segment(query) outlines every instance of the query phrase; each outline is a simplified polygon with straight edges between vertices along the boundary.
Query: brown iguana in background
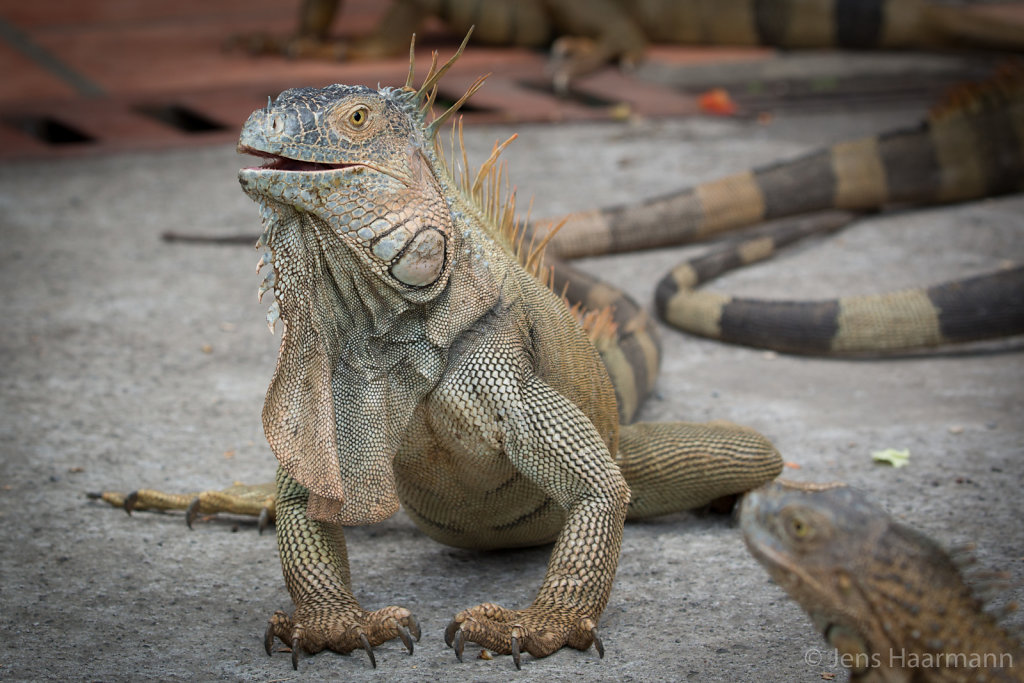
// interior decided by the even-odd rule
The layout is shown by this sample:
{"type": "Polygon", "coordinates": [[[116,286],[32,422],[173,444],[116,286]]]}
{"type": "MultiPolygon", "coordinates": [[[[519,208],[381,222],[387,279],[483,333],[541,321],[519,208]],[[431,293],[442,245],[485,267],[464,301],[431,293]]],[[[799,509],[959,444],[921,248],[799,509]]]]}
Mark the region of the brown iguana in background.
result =
{"type": "Polygon", "coordinates": [[[784,48],[936,48],[963,45],[1016,49],[1024,48],[1024,38],[1017,29],[956,4],[906,0],[628,0],[394,0],[372,34],[346,42],[330,39],[330,30],[341,4],[341,0],[303,0],[296,33],[287,39],[263,35],[234,39],[255,52],[283,53],[291,56],[334,59],[372,59],[403,54],[406,36],[417,31],[427,17],[437,17],[456,35],[463,35],[474,25],[477,40],[483,44],[543,47],[555,42],[555,55],[560,57],[555,69],[555,84],[563,89],[571,79],[611,62],[639,63],[648,43],[776,46],[784,48]]]}
{"type": "MultiPolygon", "coordinates": [[[[400,504],[423,533],[449,545],[482,549],[555,543],[545,578],[533,603],[519,611],[487,603],[459,612],[444,637],[460,659],[466,641],[512,656],[518,668],[522,650],[540,658],[566,645],[604,652],[596,631],[616,570],[624,521],[698,506],[774,479],[783,467],[778,453],[759,433],[727,423],[626,424],[606,364],[618,363],[617,338],[637,332],[610,323],[608,311],[581,316],[551,289],[537,249],[518,239],[511,208],[486,189],[502,186],[492,157],[476,179],[457,180],[440,157],[437,130],[462,102],[428,124],[435,85],[459,54],[438,70],[435,61],[419,90],[412,87],[412,68],[405,88],[327,87],[288,90],[249,118],[240,136],[239,151],[265,158],[266,164],[240,171],[242,187],[259,205],[265,229],[260,241],[274,270],[261,289],[275,293],[267,322],[284,322],[279,358],[263,410],[264,431],[279,462],[274,509],[283,573],[296,610],[274,614],[265,633],[268,655],[276,637],[291,645],[293,666],[300,651],[366,649],[399,637],[411,651],[419,626],[406,607],[363,608],[352,593],[343,526],[378,522],[396,513],[400,504]]],[[[249,495],[269,506],[266,487],[225,493],[228,507],[249,495]]],[[[141,508],[166,501],[139,493],[135,501],[141,508]]]]}
{"type": "Polygon", "coordinates": [[[811,485],[777,481],[747,494],[741,505],[740,520],[748,548],[779,585],[804,608],[829,645],[838,649],[838,661],[850,669],[851,680],[862,682],[918,681],[924,683],[965,683],[971,681],[1024,681],[1024,646],[1002,628],[965,581],[947,553],[928,537],[892,519],[883,509],[867,501],[862,494],[841,484],[811,485]]]}
{"type": "Polygon", "coordinates": [[[731,342],[791,352],[815,354],[898,351],[1024,333],[1024,266],[1009,267],[986,276],[905,291],[821,301],[768,301],[735,298],[719,293],[693,291],[695,287],[733,268],[768,258],[780,247],[815,232],[838,229],[865,211],[977,199],[1024,190],[1024,77],[1019,67],[1007,67],[989,81],[958,89],[917,126],[832,145],[789,160],[746,171],[647,200],[569,215],[549,246],[549,253],[565,259],[702,241],[761,222],[809,214],[803,219],[778,222],[769,233],[739,240],[674,269],[657,287],[656,307],[665,322],[691,333],[731,342]],[[832,209],[846,211],[817,215],[813,213],[832,209]]]}

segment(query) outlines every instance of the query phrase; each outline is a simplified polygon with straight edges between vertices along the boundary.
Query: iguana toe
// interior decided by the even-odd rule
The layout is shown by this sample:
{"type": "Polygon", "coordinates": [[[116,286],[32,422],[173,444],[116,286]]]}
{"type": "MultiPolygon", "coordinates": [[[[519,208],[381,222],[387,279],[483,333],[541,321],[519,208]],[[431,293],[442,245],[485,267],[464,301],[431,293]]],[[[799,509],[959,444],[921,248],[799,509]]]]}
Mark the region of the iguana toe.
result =
{"type": "Polygon", "coordinates": [[[476,607],[460,612],[447,627],[445,633],[446,644],[454,649],[457,658],[461,661],[465,642],[474,642],[499,654],[510,654],[517,669],[521,669],[521,653],[525,651],[537,658],[544,657],[567,645],[583,651],[593,645],[602,658],[605,650],[598,636],[594,620],[561,607],[532,606],[524,610],[510,610],[491,603],[485,603],[476,607]]]}
{"type": "Polygon", "coordinates": [[[191,531],[194,520],[198,517],[201,500],[197,495],[185,510],[185,520],[187,526],[191,531]]]}
{"type": "Polygon", "coordinates": [[[274,640],[279,639],[290,646],[293,669],[297,669],[300,650],[312,655],[326,649],[345,654],[357,649],[365,650],[372,668],[376,668],[376,660],[373,647],[396,638],[400,639],[410,654],[413,654],[413,640],[420,640],[420,629],[416,620],[408,610],[393,606],[370,612],[360,610],[340,611],[334,606],[299,607],[292,616],[278,609],[269,620],[264,636],[264,646],[268,655],[272,655],[274,640]]]}
{"type": "Polygon", "coordinates": [[[410,655],[414,653],[414,649],[413,640],[409,628],[399,623],[398,628],[398,635],[407,649],[410,655]]]}

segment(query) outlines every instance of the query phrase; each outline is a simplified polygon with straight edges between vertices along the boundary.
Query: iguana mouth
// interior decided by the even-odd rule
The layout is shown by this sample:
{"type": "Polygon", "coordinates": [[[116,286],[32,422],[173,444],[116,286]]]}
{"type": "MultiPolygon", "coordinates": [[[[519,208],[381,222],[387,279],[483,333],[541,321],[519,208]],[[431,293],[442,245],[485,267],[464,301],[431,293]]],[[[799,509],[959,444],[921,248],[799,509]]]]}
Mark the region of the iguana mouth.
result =
{"type": "Polygon", "coordinates": [[[254,170],[258,171],[265,170],[303,172],[320,172],[344,169],[364,165],[356,163],[325,163],[300,160],[262,151],[249,147],[239,147],[238,152],[264,158],[264,163],[259,166],[246,167],[246,170],[254,170]]]}

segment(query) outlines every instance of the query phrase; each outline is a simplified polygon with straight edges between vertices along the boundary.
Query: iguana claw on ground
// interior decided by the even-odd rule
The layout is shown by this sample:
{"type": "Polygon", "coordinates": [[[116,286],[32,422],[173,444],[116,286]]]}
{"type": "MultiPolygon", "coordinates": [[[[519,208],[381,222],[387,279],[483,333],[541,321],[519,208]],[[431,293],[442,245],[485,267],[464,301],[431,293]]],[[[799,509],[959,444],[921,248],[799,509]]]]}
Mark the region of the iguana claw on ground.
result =
{"type": "Polygon", "coordinates": [[[512,656],[518,668],[524,651],[540,658],[566,646],[604,650],[596,629],[615,575],[624,521],[703,505],[767,482],[781,471],[781,457],[761,434],[727,423],[625,424],[651,385],[657,366],[657,344],[649,319],[620,295],[585,288],[579,300],[613,302],[619,310],[582,312],[547,287],[573,277],[567,266],[543,267],[539,245],[525,244],[509,203],[500,202],[501,173],[491,157],[477,177],[454,177],[440,155],[437,130],[462,102],[428,122],[437,82],[459,53],[439,69],[434,61],[421,87],[413,88],[412,68],[405,87],[375,89],[343,85],[289,90],[250,116],[241,133],[239,151],[262,157],[266,164],[241,170],[242,189],[259,205],[265,231],[258,242],[274,272],[262,289],[275,294],[268,323],[284,323],[280,351],[263,410],[264,430],[279,463],[274,510],[283,573],[296,610],[271,616],[264,640],[269,653],[276,637],[291,646],[295,666],[300,652],[367,650],[397,637],[411,650],[420,630],[410,610],[397,606],[365,610],[352,593],[343,526],[376,522],[393,515],[401,505],[423,533],[452,546],[483,549],[555,543],[545,578],[533,603],[518,611],[487,602],[456,614],[445,636],[460,658],[466,641],[512,656]]]}
{"type": "Polygon", "coordinates": [[[812,485],[779,481],[746,494],[741,505],[740,520],[748,548],[780,586],[803,607],[828,643],[839,651],[837,661],[850,669],[851,679],[862,683],[906,681],[964,683],[971,681],[1024,681],[1024,647],[987,612],[945,551],[924,535],[896,521],[854,489],[841,484],[812,485]]]}

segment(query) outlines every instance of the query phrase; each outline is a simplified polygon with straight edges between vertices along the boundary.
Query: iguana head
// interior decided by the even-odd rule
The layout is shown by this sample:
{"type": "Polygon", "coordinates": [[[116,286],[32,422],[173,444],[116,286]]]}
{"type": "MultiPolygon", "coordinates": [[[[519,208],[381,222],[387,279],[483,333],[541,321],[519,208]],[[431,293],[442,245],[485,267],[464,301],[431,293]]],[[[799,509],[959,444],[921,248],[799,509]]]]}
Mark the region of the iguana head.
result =
{"type": "Polygon", "coordinates": [[[447,361],[447,347],[457,334],[495,303],[496,291],[485,265],[465,256],[467,235],[453,215],[459,214],[456,197],[433,150],[437,121],[425,122],[437,80],[455,58],[439,70],[432,67],[423,88],[371,88],[341,85],[288,90],[249,117],[240,136],[238,151],[264,158],[264,165],[242,169],[238,177],[245,192],[259,204],[265,228],[258,244],[269,250],[262,259],[274,268],[261,290],[276,295],[267,322],[281,318],[285,326],[276,370],[264,404],[263,420],[267,438],[283,468],[310,491],[309,513],[313,518],[353,524],[380,521],[397,511],[398,501],[391,463],[418,402],[438,381],[447,361]],[[461,283],[453,295],[452,278],[461,283]]]}
{"type": "Polygon", "coordinates": [[[884,644],[877,639],[883,633],[871,620],[872,608],[862,591],[871,584],[860,570],[867,567],[875,545],[888,527],[889,515],[865,501],[856,491],[841,484],[816,485],[776,481],[746,495],[739,511],[746,545],[769,573],[808,613],[827,641],[836,648],[855,676],[872,669],[874,656],[884,644]]]}
{"type": "Polygon", "coordinates": [[[830,645],[838,649],[841,663],[851,669],[851,680],[905,680],[900,662],[892,653],[913,652],[971,651],[964,642],[960,651],[950,635],[960,630],[961,637],[968,629],[956,624],[956,618],[981,623],[980,607],[947,554],[933,540],[897,521],[855,489],[839,484],[806,484],[779,480],[746,494],[739,514],[747,546],[769,573],[804,608],[830,645]]]}
{"type": "MultiPolygon", "coordinates": [[[[402,297],[419,303],[431,299],[443,288],[456,237],[451,234],[451,219],[442,191],[428,161],[424,131],[414,124],[409,93],[394,89],[373,90],[360,86],[333,85],[322,89],[304,88],[287,90],[266,108],[253,113],[242,130],[238,151],[266,158],[265,165],[241,170],[239,179],[246,193],[274,214],[296,212],[317,218],[323,233],[316,236],[326,249],[346,247],[369,274],[402,297]]],[[[269,233],[266,240],[271,248],[277,235],[269,233]]]]}

